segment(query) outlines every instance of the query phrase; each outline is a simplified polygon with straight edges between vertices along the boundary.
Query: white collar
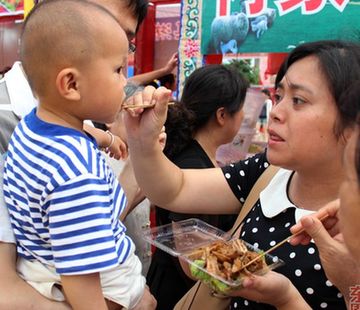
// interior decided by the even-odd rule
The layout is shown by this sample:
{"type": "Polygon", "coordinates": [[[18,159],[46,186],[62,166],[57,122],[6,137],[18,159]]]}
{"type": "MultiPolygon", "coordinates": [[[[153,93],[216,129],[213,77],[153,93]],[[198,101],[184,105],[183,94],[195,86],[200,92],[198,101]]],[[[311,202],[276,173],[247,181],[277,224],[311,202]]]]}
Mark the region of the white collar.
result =
{"type": "Polygon", "coordinates": [[[307,210],[301,209],[295,206],[289,199],[287,195],[287,185],[293,172],[289,170],[283,169],[279,169],[279,170],[264,190],[260,194],[260,203],[263,214],[267,217],[270,218],[274,217],[289,208],[295,208],[295,221],[298,222],[301,217],[314,213],[314,211],[307,210]]]}
{"type": "Polygon", "coordinates": [[[6,73],[4,78],[10,99],[12,110],[19,118],[22,118],[28,114],[33,108],[37,106],[37,101],[34,97],[30,87],[24,73],[20,62],[15,62],[10,70],[6,73]]]}

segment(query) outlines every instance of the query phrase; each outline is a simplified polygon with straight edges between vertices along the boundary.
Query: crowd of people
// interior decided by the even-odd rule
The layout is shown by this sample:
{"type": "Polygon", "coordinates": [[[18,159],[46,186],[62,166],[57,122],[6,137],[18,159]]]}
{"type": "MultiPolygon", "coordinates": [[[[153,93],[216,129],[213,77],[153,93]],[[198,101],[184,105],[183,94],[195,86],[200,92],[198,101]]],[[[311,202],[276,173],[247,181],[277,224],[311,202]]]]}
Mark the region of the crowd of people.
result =
{"type": "MultiPolygon", "coordinates": [[[[244,221],[240,237],[261,249],[269,248],[287,237],[289,230],[301,217],[317,211],[326,204],[338,198],[339,188],[345,178],[343,155],[346,144],[353,133],[359,108],[358,101],[342,101],[352,83],[359,80],[360,50],[359,45],[340,41],[322,41],[300,45],[291,52],[281,67],[276,79],[275,103],[270,114],[268,147],[266,152],[226,167],[198,170],[182,170],[171,163],[154,143],[154,138],[165,121],[166,115],[166,93],[156,92],[159,104],[149,111],[136,111],[126,116],[128,140],[135,172],[140,187],[151,201],[162,207],[173,211],[186,213],[231,214],[238,212],[255,182],[267,167],[271,164],[281,167],[244,221]],[[162,181],[161,187],[150,181],[156,177],[162,181]]],[[[300,292],[305,301],[314,309],[330,308],[345,308],[345,300],[348,296],[349,287],[356,284],[359,278],[355,267],[356,263],[345,252],[339,252],[336,256],[338,261],[337,272],[329,281],[320,260],[319,249],[311,243],[306,245],[296,247],[286,244],[272,252],[283,259],[286,264],[277,271],[286,276],[300,292]]],[[[233,297],[231,308],[236,309],[249,307],[253,309],[266,309],[270,306],[241,297],[233,297]]],[[[264,302],[276,304],[277,300],[273,298],[264,302]]]]}
{"type": "MultiPolygon", "coordinates": [[[[284,261],[285,265],[262,276],[250,276],[244,280],[242,288],[231,293],[230,309],[345,309],[351,306],[350,291],[360,285],[360,247],[356,237],[356,224],[360,217],[360,152],[359,139],[360,103],[360,44],[340,40],[320,41],[301,44],[289,53],[276,76],[274,104],[269,115],[268,129],[269,139],[265,152],[224,167],[218,167],[215,155],[219,146],[232,140],[241,124],[248,82],[237,72],[222,65],[208,65],[195,71],[186,82],[180,101],[170,106],[171,89],[149,86],[126,100],[127,110],[123,109],[126,65],[129,44],[146,14],[147,1],[105,0],[45,0],[36,6],[27,17],[21,39],[21,60],[5,76],[4,83],[0,83],[1,169],[0,236],[0,309],[171,309],[194,283],[183,263],[157,249],[146,278],[142,273],[142,264],[135,252],[135,246],[123,223],[125,215],[145,196],[156,206],[157,225],[167,224],[191,217],[198,217],[224,230],[230,229],[255,183],[271,164],[280,167],[243,221],[239,237],[260,249],[269,249],[292,233],[298,235],[271,253],[284,261]],[[105,160],[101,148],[117,159],[127,157],[129,148],[129,177],[118,179],[105,160]],[[20,76],[19,91],[11,90],[11,73],[20,76]],[[105,131],[88,126],[87,119],[107,126],[105,131]],[[136,106],[152,103],[153,107],[147,110],[136,106]],[[164,126],[168,138],[164,146],[164,126]],[[25,94],[26,98],[16,97],[17,93],[25,94]]],[[[175,53],[163,69],[138,77],[138,83],[145,84],[172,71],[178,59],[175,53]]]]}

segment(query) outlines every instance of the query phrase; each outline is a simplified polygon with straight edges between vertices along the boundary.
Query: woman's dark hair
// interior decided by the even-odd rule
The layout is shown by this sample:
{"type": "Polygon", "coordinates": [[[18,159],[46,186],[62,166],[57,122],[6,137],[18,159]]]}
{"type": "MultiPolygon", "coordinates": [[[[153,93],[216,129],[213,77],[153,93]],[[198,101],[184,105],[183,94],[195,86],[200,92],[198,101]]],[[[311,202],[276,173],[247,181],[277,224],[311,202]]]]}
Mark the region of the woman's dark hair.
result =
{"type": "Polygon", "coordinates": [[[164,153],[171,159],[183,149],[191,140],[197,131],[208,123],[208,121],[215,117],[216,112],[219,108],[224,107],[225,111],[231,115],[239,111],[242,107],[245,99],[248,83],[240,73],[234,69],[220,65],[207,65],[196,70],[190,75],[186,81],[181,98],[180,102],[174,105],[169,107],[168,117],[165,126],[168,137],[164,153]]]}
{"type": "Polygon", "coordinates": [[[337,40],[330,40],[328,41],[321,41],[306,43],[298,46],[290,53],[280,68],[275,81],[275,88],[277,88],[290,66],[297,61],[309,56],[313,56],[317,58],[319,62],[319,67],[327,82],[327,86],[336,103],[338,114],[338,118],[334,128],[335,133],[337,137],[341,136],[345,128],[353,125],[356,120],[357,110],[357,106],[352,101],[345,105],[340,99],[341,95],[346,93],[349,86],[355,81],[360,80],[360,45],[355,43],[337,40]]]}
{"type": "MultiPolygon", "coordinates": [[[[350,85],[345,93],[341,96],[340,101],[345,108],[344,107],[345,112],[351,110],[346,108],[346,107],[350,105],[355,106],[356,108],[355,118],[355,122],[353,124],[354,127],[358,129],[358,133],[357,142],[355,153],[355,165],[357,173],[357,175],[358,181],[360,185],[360,127],[360,80],[357,80],[350,85]]],[[[350,115],[346,117],[350,118],[350,115]]]]}

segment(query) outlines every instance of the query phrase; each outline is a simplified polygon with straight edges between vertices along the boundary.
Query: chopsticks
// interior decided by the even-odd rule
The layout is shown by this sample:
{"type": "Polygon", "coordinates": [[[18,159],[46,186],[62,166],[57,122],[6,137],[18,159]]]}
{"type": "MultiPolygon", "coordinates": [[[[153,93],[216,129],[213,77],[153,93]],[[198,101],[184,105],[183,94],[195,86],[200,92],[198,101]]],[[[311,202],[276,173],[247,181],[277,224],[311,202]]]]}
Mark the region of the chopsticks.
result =
{"type": "MultiPolygon", "coordinates": [[[[124,109],[131,109],[144,108],[142,109],[152,108],[156,105],[154,104],[150,104],[134,105],[125,104],[121,107],[124,109]]],[[[174,105],[176,103],[174,102],[170,102],[169,101],[168,106],[170,105],[174,105]]]]}
{"type": "MultiPolygon", "coordinates": [[[[296,233],[289,236],[272,247],[266,251],[260,254],[249,262],[245,264],[245,265],[241,267],[240,271],[244,269],[252,264],[267,254],[271,252],[282,245],[287,242],[292,238],[298,235],[299,235],[305,231],[305,229],[302,229],[296,233]]],[[[327,214],[323,216],[320,220],[321,221],[325,220],[329,215],[327,214]]]]}

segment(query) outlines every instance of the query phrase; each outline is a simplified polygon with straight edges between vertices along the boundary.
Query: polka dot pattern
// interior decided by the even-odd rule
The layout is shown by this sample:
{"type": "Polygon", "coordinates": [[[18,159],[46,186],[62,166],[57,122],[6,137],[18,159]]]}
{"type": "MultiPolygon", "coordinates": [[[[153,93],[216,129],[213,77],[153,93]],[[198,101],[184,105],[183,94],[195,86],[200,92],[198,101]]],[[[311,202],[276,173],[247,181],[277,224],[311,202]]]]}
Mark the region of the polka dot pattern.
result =
{"type": "Polygon", "coordinates": [[[307,288],[306,290],[307,294],[312,295],[314,292],[315,291],[311,288],[307,288]]]}
{"type": "Polygon", "coordinates": [[[308,253],[312,255],[313,254],[315,253],[315,249],[311,247],[311,248],[308,249],[308,253]]]}
{"type": "Polygon", "coordinates": [[[330,287],[334,285],[328,280],[326,282],[326,286],[330,287]]]}
{"type": "Polygon", "coordinates": [[[323,310],[324,309],[328,307],[328,304],[325,302],[324,302],[320,304],[320,306],[323,310]]]}
{"type": "MultiPolygon", "coordinates": [[[[280,259],[285,261],[285,265],[275,271],[280,272],[290,279],[299,290],[312,309],[318,310],[325,309],[346,309],[342,296],[339,292],[333,285],[329,286],[329,283],[323,271],[316,247],[313,243],[305,246],[301,246],[293,247],[289,242],[271,252],[273,263],[280,259]]],[[[261,250],[265,250],[283,240],[288,236],[290,227],[295,224],[295,209],[291,207],[283,210],[272,218],[266,217],[262,211],[263,207],[258,200],[244,220],[244,224],[240,233],[241,238],[261,250]]],[[[234,167],[223,167],[224,174],[228,173],[232,176],[226,179],[234,194],[240,200],[246,198],[251,189],[253,183],[249,182],[249,175],[251,180],[255,180],[269,165],[264,155],[256,155],[251,158],[239,163],[235,163],[234,167]]],[[[273,310],[274,308],[259,302],[255,302],[238,297],[232,299],[231,305],[231,309],[273,310]]],[[[291,205],[290,201],[286,200],[283,205],[291,205]]],[[[272,204],[269,201],[267,205],[272,204]]]]}
{"type": "Polygon", "coordinates": [[[318,271],[322,269],[320,264],[315,264],[314,267],[314,269],[318,271]]]}

